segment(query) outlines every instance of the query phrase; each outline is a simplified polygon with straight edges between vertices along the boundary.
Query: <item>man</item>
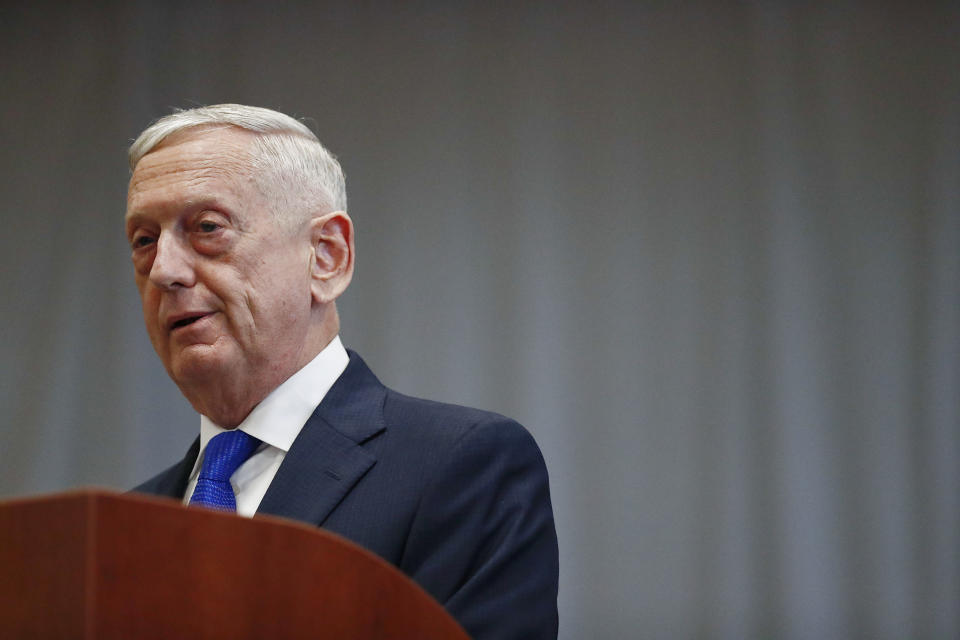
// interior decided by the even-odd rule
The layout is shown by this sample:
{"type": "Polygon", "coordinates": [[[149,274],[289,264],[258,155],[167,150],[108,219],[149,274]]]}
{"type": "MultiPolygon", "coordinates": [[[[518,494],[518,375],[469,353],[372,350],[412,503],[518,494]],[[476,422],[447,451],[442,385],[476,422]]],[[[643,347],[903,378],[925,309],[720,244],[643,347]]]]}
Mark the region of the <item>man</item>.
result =
{"type": "Polygon", "coordinates": [[[354,236],[340,166],[306,126],[282,113],[238,105],[218,105],[174,113],[149,126],[131,146],[126,230],[148,335],[168,373],[200,416],[200,435],[183,460],[136,490],[234,510],[242,515],[273,514],[312,523],[349,538],[393,563],[425,588],[476,638],[556,638],[557,546],[545,466],[534,441],[519,424],[495,414],[407,397],[384,387],[359,357],[341,345],[336,301],[350,283],[354,265],[354,236]]]}

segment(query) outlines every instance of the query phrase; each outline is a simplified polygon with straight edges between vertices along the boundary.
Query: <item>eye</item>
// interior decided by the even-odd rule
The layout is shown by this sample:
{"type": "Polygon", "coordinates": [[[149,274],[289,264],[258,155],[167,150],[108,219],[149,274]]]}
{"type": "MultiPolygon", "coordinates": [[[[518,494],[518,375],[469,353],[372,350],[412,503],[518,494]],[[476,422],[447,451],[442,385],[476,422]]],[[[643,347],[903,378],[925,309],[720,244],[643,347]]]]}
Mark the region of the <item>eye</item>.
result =
{"type": "Polygon", "coordinates": [[[184,221],[184,230],[189,234],[190,240],[196,250],[203,255],[210,256],[219,254],[226,250],[231,241],[233,228],[229,217],[215,210],[204,210],[184,221]]]}
{"type": "Polygon", "coordinates": [[[154,243],[156,239],[147,234],[143,233],[135,234],[131,241],[131,245],[133,249],[143,248],[144,247],[154,243]]]}

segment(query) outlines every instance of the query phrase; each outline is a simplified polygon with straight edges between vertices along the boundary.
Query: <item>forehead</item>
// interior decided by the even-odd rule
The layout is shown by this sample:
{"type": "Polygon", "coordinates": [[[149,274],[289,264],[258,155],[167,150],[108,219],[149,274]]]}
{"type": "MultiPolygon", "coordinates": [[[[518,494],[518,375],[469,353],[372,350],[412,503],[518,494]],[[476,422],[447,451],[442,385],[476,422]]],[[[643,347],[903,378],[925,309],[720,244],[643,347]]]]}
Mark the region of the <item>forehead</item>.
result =
{"type": "Polygon", "coordinates": [[[154,211],[181,207],[198,200],[226,200],[242,204],[260,195],[253,179],[252,156],[250,149],[252,134],[235,128],[220,128],[184,132],[171,137],[141,159],[136,166],[129,182],[126,219],[154,211]]]}

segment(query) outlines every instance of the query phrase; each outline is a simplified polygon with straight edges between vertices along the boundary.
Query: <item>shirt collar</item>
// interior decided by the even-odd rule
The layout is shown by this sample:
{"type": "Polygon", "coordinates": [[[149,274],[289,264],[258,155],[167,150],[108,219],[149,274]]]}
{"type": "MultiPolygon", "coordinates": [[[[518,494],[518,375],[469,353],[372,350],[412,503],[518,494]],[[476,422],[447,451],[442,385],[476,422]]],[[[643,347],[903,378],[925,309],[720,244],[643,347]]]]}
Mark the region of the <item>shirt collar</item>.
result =
{"type": "MultiPolygon", "coordinates": [[[[265,397],[237,427],[266,444],[287,452],[307,420],[345,369],[350,358],[337,335],[318,355],[265,397]]],[[[216,435],[227,430],[214,423],[206,416],[201,414],[200,435],[200,453],[194,466],[194,474],[199,466],[208,442],[216,435]]]]}

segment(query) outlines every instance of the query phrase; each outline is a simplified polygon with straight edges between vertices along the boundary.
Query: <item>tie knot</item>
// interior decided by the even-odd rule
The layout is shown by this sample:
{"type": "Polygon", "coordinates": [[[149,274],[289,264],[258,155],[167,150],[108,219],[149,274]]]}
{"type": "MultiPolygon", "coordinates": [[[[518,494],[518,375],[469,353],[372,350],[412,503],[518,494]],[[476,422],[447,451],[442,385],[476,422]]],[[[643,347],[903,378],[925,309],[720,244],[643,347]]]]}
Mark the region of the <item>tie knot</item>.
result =
{"type": "Polygon", "coordinates": [[[260,444],[259,440],[240,430],[236,429],[218,434],[209,441],[205,452],[201,470],[199,477],[221,482],[227,481],[260,444]]]}

